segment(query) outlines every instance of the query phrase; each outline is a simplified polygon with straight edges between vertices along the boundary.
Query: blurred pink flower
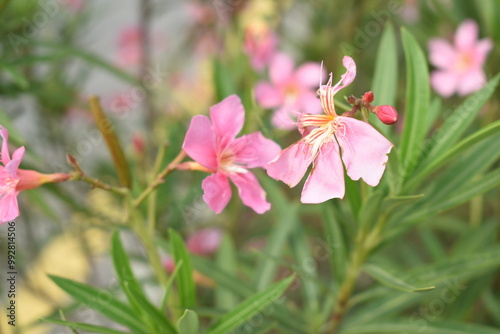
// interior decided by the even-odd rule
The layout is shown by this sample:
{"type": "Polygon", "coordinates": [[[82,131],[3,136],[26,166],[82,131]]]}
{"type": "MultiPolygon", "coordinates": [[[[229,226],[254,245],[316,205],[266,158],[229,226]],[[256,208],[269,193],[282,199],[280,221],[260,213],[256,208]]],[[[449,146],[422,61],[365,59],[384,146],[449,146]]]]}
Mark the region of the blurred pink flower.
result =
{"type": "Polygon", "coordinates": [[[441,39],[431,39],[429,43],[430,61],[438,69],[431,73],[431,85],[437,93],[445,97],[449,97],[455,92],[462,96],[470,94],[480,89],[486,83],[486,77],[482,68],[485,62],[487,56],[493,46],[492,41],[488,38],[478,40],[478,26],[473,20],[465,20],[458,28],[455,34],[453,47],[448,41],[441,39]]]}
{"type": "Polygon", "coordinates": [[[192,254],[199,255],[210,255],[216,252],[220,245],[222,237],[222,230],[215,228],[205,228],[207,229],[202,229],[190,235],[187,240],[186,244],[187,248],[192,254]]]}
{"type": "Polygon", "coordinates": [[[84,0],[65,0],[64,5],[71,9],[75,11],[79,11],[82,9],[83,9],[84,4],[84,0]]]}
{"type": "Polygon", "coordinates": [[[296,124],[296,117],[302,113],[317,114],[321,112],[321,104],[315,93],[315,88],[319,82],[318,78],[322,76],[322,70],[320,64],[310,62],[302,65],[294,72],[294,62],[288,55],[280,53],[275,55],[271,61],[269,70],[271,82],[262,82],[258,83],[255,89],[255,96],[258,103],[265,108],[278,108],[275,112],[272,118],[272,122],[275,127],[287,129],[293,129],[296,124]]]}
{"type": "Polygon", "coordinates": [[[262,71],[269,63],[276,52],[276,50],[278,39],[275,33],[269,27],[249,26],[245,32],[245,47],[244,47],[246,54],[250,57],[250,61],[253,68],[258,71],[262,71]]]}
{"type": "Polygon", "coordinates": [[[8,131],[0,125],[0,136],[2,140],[0,159],[0,224],[10,221],[19,216],[19,209],[17,199],[18,194],[22,191],[35,188],[47,182],[62,182],[69,179],[70,175],[62,173],[51,174],[49,175],[39,173],[35,171],[18,169],[26,149],[22,147],[15,150],[11,158],[8,148],[8,131]]]}
{"type": "Polygon", "coordinates": [[[130,26],[121,30],[118,38],[117,47],[117,61],[119,65],[125,67],[132,66],[136,66],[141,63],[143,58],[143,54],[141,45],[143,36],[143,32],[139,27],[135,26],[130,26]]]}
{"type": "Polygon", "coordinates": [[[266,138],[259,132],[246,135],[236,139],[236,135],[241,131],[244,122],[245,112],[239,96],[232,95],[210,108],[210,118],[200,115],[193,117],[183,144],[183,150],[194,160],[213,174],[204,179],[202,186],[204,192],[203,199],[215,213],[219,213],[225,208],[231,197],[231,190],[229,179],[237,186],[242,202],[258,213],[262,213],[270,209],[270,204],[265,199],[266,195],[255,176],[247,169],[258,167],[265,168],[268,162],[275,158],[279,154],[280,146],[266,138]]]}
{"type": "Polygon", "coordinates": [[[356,65],[353,59],[346,56],[343,60],[343,64],[347,71],[336,85],[332,87],[332,73],[328,83],[318,90],[325,115],[303,115],[299,117],[299,129],[303,134],[303,138],[283,151],[275,160],[269,163],[267,171],[270,176],[287,184],[291,187],[296,186],[304,176],[310,164],[314,164],[311,172],[305,183],[301,198],[302,203],[320,203],[332,198],[343,198],[345,192],[343,160],[348,176],[355,181],[361,178],[369,185],[376,186],[379,182],[385,169],[385,165],[388,159],[387,155],[390,151],[393,145],[370,125],[366,123],[350,117],[338,116],[335,111],[334,96],[339,90],[347,86],[354,80],[356,73],[356,65]],[[341,158],[339,145],[342,150],[341,158]]]}

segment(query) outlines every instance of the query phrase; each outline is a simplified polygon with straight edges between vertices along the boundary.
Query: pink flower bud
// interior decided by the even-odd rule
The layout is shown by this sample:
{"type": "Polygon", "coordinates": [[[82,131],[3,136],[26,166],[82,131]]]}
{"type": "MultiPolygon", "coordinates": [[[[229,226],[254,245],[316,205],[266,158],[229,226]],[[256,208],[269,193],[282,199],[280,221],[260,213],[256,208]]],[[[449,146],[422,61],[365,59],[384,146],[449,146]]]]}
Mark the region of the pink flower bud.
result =
{"type": "Polygon", "coordinates": [[[375,108],[375,112],[379,119],[385,124],[390,125],[396,123],[398,119],[398,114],[395,108],[391,106],[387,105],[383,105],[375,108]]]}
{"type": "Polygon", "coordinates": [[[368,104],[374,101],[374,95],[372,91],[369,91],[365,93],[362,98],[363,103],[368,104]]]}
{"type": "Polygon", "coordinates": [[[19,181],[16,188],[17,191],[22,191],[36,188],[46,183],[55,183],[64,182],[70,179],[72,177],[68,174],[64,173],[44,174],[31,170],[27,170],[17,169],[17,176],[19,177],[19,181]]]}

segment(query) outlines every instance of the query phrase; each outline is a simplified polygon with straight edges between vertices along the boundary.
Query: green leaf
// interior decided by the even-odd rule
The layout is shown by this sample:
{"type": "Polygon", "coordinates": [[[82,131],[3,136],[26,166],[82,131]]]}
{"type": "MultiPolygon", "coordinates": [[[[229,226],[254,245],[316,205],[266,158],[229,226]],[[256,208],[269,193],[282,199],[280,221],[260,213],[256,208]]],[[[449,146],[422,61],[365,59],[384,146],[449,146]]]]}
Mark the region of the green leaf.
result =
{"type": "Polygon", "coordinates": [[[126,332],[95,325],[86,324],[67,321],[56,319],[44,319],[43,321],[49,322],[54,324],[66,326],[73,329],[80,329],[91,333],[110,334],[129,334],[128,330],[127,332],[126,332]]]}
{"type": "Polygon", "coordinates": [[[264,253],[269,256],[262,259],[256,271],[256,290],[260,291],[267,287],[273,280],[277,271],[278,265],[274,258],[279,258],[285,246],[289,236],[293,230],[295,225],[298,224],[297,218],[298,214],[298,206],[290,204],[282,192],[277,186],[277,182],[269,178],[262,178],[261,182],[266,191],[273,206],[273,212],[278,222],[271,231],[264,253]]]}
{"type": "MultiPolygon", "coordinates": [[[[375,98],[374,102],[378,105],[394,105],[396,101],[396,96],[398,88],[398,64],[397,43],[394,28],[392,24],[388,24],[385,28],[381,38],[377,53],[373,80],[371,87],[375,98]]],[[[384,124],[379,124],[382,122],[377,121],[377,127],[383,134],[387,135],[391,127],[384,124]]],[[[373,114],[369,114],[375,120],[376,116],[373,114]]]]}
{"type": "Polygon", "coordinates": [[[138,320],[133,311],[129,306],[123,303],[113,296],[109,291],[97,289],[91,286],[60,277],[49,275],[49,276],[58,286],[69,294],[78,301],[101,313],[112,320],[124,325],[137,332],[138,333],[146,333],[144,330],[144,325],[138,320]]]}
{"type": "MultiPolygon", "coordinates": [[[[241,297],[249,298],[256,292],[241,280],[241,278],[233,275],[230,275],[214,265],[208,260],[198,257],[193,257],[193,262],[198,271],[215,281],[219,285],[223,286],[234,293],[241,297]]],[[[286,329],[290,333],[303,333],[305,330],[305,322],[299,317],[293,316],[288,309],[281,305],[276,305],[276,309],[272,317],[278,321],[280,326],[286,329]]]]}
{"type": "Polygon", "coordinates": [[[127,289],[131,291],[135,296],[139,295],[145,298],[145,296],[140,285],[137,281],[131,267],[128,255],[126,253],[121,242],[119,230],[115,230],[112,236],[111,249],[111,253],[114,266],[116,272],[121,286],[122,286],[123,290],[127,289]]]}
{"type": "Polygon", "coordinates": [[[236,93],[235,89],[236,85],[234,84],[233,73],[227,68],[223,62],[217,59],[214,59],[214,71],[213,71],[216,96],[218,101],[220,101],[232,94],[236,93]]]}
{"type": "Polygon", "coordinates": [[[391,211],[398,207],[402,206],[402,205],[414,203],[423,199],[425,195],[423,194],[416,194],[418,195],[399,196],[395,196],[387,197],[383,200],[382,205],[382,211],[391,211]]]}
{"type": "Polygon", "coordinates": [[[368,333],[366,334],[379,333],[387,334],[392,333],[419,334],[423,333],[428,334],[500,334],[500,330],[490,327],[475,324],[444,321],[430,323],[423,317],[415,317],[391,323],[380,323],[348,327],[339,332],[342,334],[357,334],[368,333]]]}
{"type": "Polygon", "coordinates": [[[90,108],[96,125],[103,137],[113,161],[119,179],[120,185],[129,188],[131,187],[131,174],[130,169],[121,144],[115,131],[112,123],[108,117],[107,117],[102,108],[98,96],[90,96],[89,101],[90,108]]]}
{"type": "Polygon", "coordinates": [[[176,281],[179,292],[181,306],[187,308],[194,308],[196,305],[196,292],[193,277],[193,271],[189,254],[182,239],[177,232],[170,228],[169,234],[173,255],[176,263],[182,261],[184,265],[179,270],[176,281]]]}
{"type": "Polygon", "coordinates": [[[20,88],[24,90],[28,89],[29,85],[29,81],[27,79],[17,68],[7,64],[1,64],[0,62],[0,70],[2,70],[9,74],[11,78],[20,88]]]}
{"type": "Polygon", "coordinates": [[[405,120],[400,150],[401,154],[401,164],[403,171],[403,178],[406,178],[412,172],[419,162],[422,143],[425,137],[428,115],[430,95],[428,65],[424,54],[413,35],[404,28],[402,28],[401,33],[406,62],[407,87],[405,113],[405,120]]]}
{"type": "Polygon", "coordinates": [[[367,263],[362,268],[371,276],[379,282],[389,287],[399,290],[407,292],[423,292],[435,289],[435,286],[421,287],[417,287],[410,284],[406,282],[402,279],[390,273],[379,266],[372,264],[367,263]]]}
{"type": "Polygon", "coordinates": [[[131,304],[134,305],[137,311],[143,318],[147,319],[147,324],[152,325],[153,328],[160,329],[162,333],[169,333],[173,334],[177,333],[176,329],[168,320],[164,313],[152,304],[147,298],[135,277],[132,270],[129,259],[121,242],[119,231],[115,230],[112,237],[112,247],[111,252],[114,265],[119,281],[131,304]]]}
{"type": "Polygon", "coordinates": [[[115,76],[133,85],[141,86],[141,82],[134,76],[124,71],[105,60],[97,55],[88,52],[70,45],[60,43],[56,43],[47,41],[37,41],[37,43],[40,47],[45,48],[51,49],[55,51],[60,52],[68,57],[73,56],[81,59],[90,64],[102,69],[115,76]]]}
{"type": "MultiPolygon", "coordinates": [[[[334,276],[338,282],[342,282],[345,277],[348,258],[346,240],[342,229],[332,207],[328,205],[323,205],[323,221],[325,225],[327,248],[326,252],[328,253],[333,271],[334,276]]],[[[331,204],[328,201],[327,204],[331,204]]]]}
{"type": "Polygon", "coordinates": [[[291,243],[292,249],[295,259],[295,263],[297,263],[299,274],[301,273],[305,274],[305,277],[301,277],[302,286],[305,297],[307,311],[312,315],[317,314],[319,306],[318,302],[319,300],[318,287],[316,283],[318,279],[317,275],[315,258],[312,254],[308,240],[306,231],[304,229],[301,224],[297,224],[291,236],[291,243]]]}
{"type": "Polygon", "coordinates": [[[468,149],[477,143],[499,132],[500,132],[500,120],[487,125],[466,138],[444,153],[432,160],[429,164],[423,165],[422,169],[418,171],[416,175],[411,178],[408,183],[406,188],[410,189],[419,184],[431,173],[452,159],[464,153],[468,149]]]}
{"type": "MultiPolygon", "coordinates": [[[[235,276],[237,271],[237,264],[236,251],[233,243],[229,235],[224,234],[219,248],[217,253],[216,260],[217,266],[224,271],[229,274],[235,276]]],[[[215,289],[215,294],[216,306],[221,309],[229,310],[233,308],[237,303],[237,297],[232,291],[228,289],[223,285],[218,284],[215,289]]]]}
{"type": "Polygon", "coordinates": [[[225,334],[239,326],[264,309],[268,306],[274,303],[281,303],[278,299],[280,297],[295,278],[295,274],[281,281],[270,286],[266,289],[257,293],[244,301],[234,308],[234,309],[223,316],[213,325],[207,330],[206,334],[225,334]]]}
{"type": "Polygon", "coordinates": [[[422,163],[424,165],[431,163],[432,160],[439,157],[455,144],[458,139],[461,138],[467,129],[472,123],[481,109],[494,92],[500,79],[500,73],[492,79],[480,90],[466,99],[452,114],[447,117],[437,133],[432,138],[432,148],[422,163]]]}
{"type": "Polygon", "coordinates": [[[199,321],[198,316],[194,311],[187,309],[186,309],[184,313],[179,320],[177,326],[179,330],[179,334],[199,334],[199,321]]]}

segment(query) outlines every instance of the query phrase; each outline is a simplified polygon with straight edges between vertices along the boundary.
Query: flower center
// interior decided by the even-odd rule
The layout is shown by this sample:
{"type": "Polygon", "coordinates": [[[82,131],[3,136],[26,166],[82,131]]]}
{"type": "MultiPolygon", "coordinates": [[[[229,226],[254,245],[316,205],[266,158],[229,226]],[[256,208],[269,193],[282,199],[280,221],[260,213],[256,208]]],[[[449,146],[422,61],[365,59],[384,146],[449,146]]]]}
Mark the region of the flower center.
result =
{"type": "Polygon", "coordinates": [[[247,171],[246,169],[235,163],[235,156],[233,152],[229,149],[225,149],[222,153],[219,158],[219,168],[224,171],[228,173],[246,173],[247,171]]]}
{"type": "Polygon", "coordinates": [[[456,65],[456,69],[461,72],[464,72],[470,69],[473,62],[473,58],[471,54],[469,53],[461,53],[458,57],[458,59],[456,65]]]}
{"type": "Polygon", "coordinates": [[[13,178],[9,176],[7,176],[0,179],[0,199],[2,199],[7,196],[13,193],[15,193],[16,187],[19,181],[19,180],[13,178]]]}
{"type": "Polygon", "coordinates": [[[294,103],[297,97],[299,91],[298,87],[294,84],[289,84],[285,87],[284,91],[285,99],[285,103],[294,103]]]}
{"type": "Polygon", "coordinates": [[[312,146],[311,153],[311,161],[314,162],[322,146],[330,141],[335,140],[334,135],[337,130],[341,125],[337,119],[335,115],[304,115],[300,121],[301,126],[305,127],[312,126],[317,127],[304,137],[303,140],[307,145],[312,146]]]}

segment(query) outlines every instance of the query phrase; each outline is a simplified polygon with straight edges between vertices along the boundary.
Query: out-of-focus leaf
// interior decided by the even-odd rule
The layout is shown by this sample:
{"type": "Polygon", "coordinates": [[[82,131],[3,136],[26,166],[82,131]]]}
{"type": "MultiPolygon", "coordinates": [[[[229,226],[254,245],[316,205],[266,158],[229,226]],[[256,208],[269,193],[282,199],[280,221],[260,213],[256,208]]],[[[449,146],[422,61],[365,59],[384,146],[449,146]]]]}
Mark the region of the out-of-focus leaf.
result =
{"type": "Polygon", "coordinates": [[[134,76],[118,68],[100,57],[96,55],[70,45],[68,45],[61,43],[57,43],[46,41],[37,41],[38,45],[43,48],[47,48],[65,55],[68,57],[76,57],[81,59],[85,61],[90,64],[102,69],[127,82],[133,85],[141,85],[141,82],[134,76]]]}
{"type": "MultiPolygon", "coordinates": [[[[252,288],[238,277],[232,276],[213,265],[210,261],[199,257],[193,257],[193,262],[196,268],[203,274],[212,279],[220,285],[231,291],[241,297],[248,298],[252,296],[255,292],[252,288]]],[[[305,321],[298,317],[292,315],[289,310],[281,305],[276,305],[275,311],[272,316],[274,318],[278,321],[280,326],[286,329],[287,333],[303,333],[305,330],[305,321]]]]}
{"type": "Polygon", "coordinates": [[[176,263],[182,261],[183,264],[178,273],[176,280],[177,286],[178,288],[181,306],[187,308],[194,308],[196,305],[196,293],[190,256],[182,239],[176,231],[170,229],[169,232],[170,241],[173,255],[176,263]]]}
{"type": "Polygon", "coordinates": [[[24,90],[28,89],[29,85],[29,81],[28,80],[17,68],[10,65],[0,63],[0,71],[5,71],[11,78],[20,88],[24,90]]]}
{"type": "MultiPolygon", "coordinates": [[[[398,85],[398,64],[397,43],[394,28],[392,24],[388,24],[385,28],[381,38],[380,44],[378,48],[376,59],[374,74],[371,87],[375,98],[374,103],[378,105],[389,105],[394,106],[396,101],[396,97],[398,85]]],[[[391,126],[383,124],[379,121],[375,115],[370,113],[370,115],[373,120],[377,120],[377,128],[386,136],[389,132],[391,126]]]]}
{"type": "Polygon", "coordinates": [[[11,121],[7,116],[4,110],[0,109],[0,125],[1,125],[9,131],[9,141],[13,143],[17,146],[23,146],[25,142],[19,132],[11,121]]]}
{"type": "Polygon", "coordinates": [[[148,324],[155,326],[155,328],[160,329],[162,333],[168,333],[175,334],[176,332],[175,328],[168,320],[164,313],[149,302],[142,289],[139,283],[136,279],[133,273],[128,256],[125,251],[121,242],[118,230],[114,232],[112,239],[112,248],[111,252],[115,269],[119,279],[120,284],[123,290],[126,294],[131,304],[136,306],[137,312],[147,319],[148,319],[148,324]]]}
{"type": "Polygon", "coordinates": [[[399,290],[407,292],[423,292],[435,289],[435,286],[421,287],[417,287],[406,282],[402,279],[390,273],[381,267],[374,264],[368,264],[368,263],[363,266],[363,270],[364,270],[371,276],[379,282],[389,287],[399,290]]]}
{"type": "Polygon", "coordinates": [[[98,96],[91,96],[89,99],[90,108],[96,124],[104,139],[108,148],[108,150],[112,158],[121,186],[129,188],[131,187],[131,175],[127,160],[117,135],[111,122],[102,109],[98,96]]]}
{"type": "Polygon", "coordinates": [[[405,179],[411,173],[418,164],[421,154],[421,148],[426,132],[430,95],[428,67],[427,61],[425,56],[413,35],[404,28],[401,31],[406,63],[407,87],[406,98],[405,119],[400,151],[403,176],[405,179]]]}
{"type": "Polygon", "coordinates": [[[418,318],[413,321],[410,317],[410,320],[406,319],[397,322],[389,323],[380,323],[349,327],[340,331],[341,334],[362,334],[382,333],[384,334],[395,333],[422,334],[420,333],[431,334],[500,334],[500,330],[495,328],[472,324],[446,321],[436,322],[429,322],[424,318],[418,318]]]}
{"type": "Polygon", "coordinates": [[[93,325],[81,323],[67,321],[56,319],[44,319],[44,321],[49,322],[54,324],[66,326],[73,329],[80,329],[91,333],[108,334],[127,334],[130,332],[126,332],[108,328],[100,326],[93,325]]]}
{"type": "Polygon", "coordinates": [[[445,121],[436,134],[436,135],[431,138],[432,143],[430,152],[422,162],[424,166],[431,163],[435,159],[441,156],[455,144],[458,139],[462,137],[481,109],[494,92],[500,79],[500,73],[492,79],[480,90],[466,99],[451,115],[447,117],[445,121]]]}
{"type": "MultiPolygon", "coordinates": [[[[237,264],[236,251],[232,241],[229,235],[225,234],[224,235],[217,253],[216,260],[217,266],[227,273],[231,275],[236,275],[237,269],[237,264]]],[[[215,289],[215,293],[216,305],[221,309],[231,310],[237,303],[237,296],[231,291],[224,286],[219,284],[215,289]]]]}
{"type": "Polygon", "coordinates": [[[232,310],[223,316],[213,325],[207,330],[206,334],[225,334],[229,332],[233,329],[239,326],[256,314],[264,309],[268,306],[274,303],[279,303],[279,298],[295,278],[295,276],[292,276],[270,286],[264,290],[255,294],[241,303],[232,310]]]}
{"type": "Polygon", "coordinates": [[[323,207],[323,219],[325,226],[327,249],[333,271],[333,274],[337,281],[342,282],[345,276],[347,263],[348,259],[347,248],[345,237],[339,222],[335,215],[332,207],[325,204],[323,207]]]}
{"type": "Polygon", "coordinates": [[[317,277],[315,258],[313,256],[308,242],[307,235],[303,227],[299,224],[297,224],[291,236],[291,243],[292,249],[295,259],[295,261],[298,265],[299,274],[303,273],[307,275],[306,277],[301,277],[301,287],[303,288],[306,305],[308,311],[312,315],[317,314],[319,306],[318,301],[319,300],[318,287],[316,283],[317,277]]]}
{"type": "Polygon", "coordinates": [[[218,101],[220,101],[232,94],[236,93],[235,89],[236,85],[234,83],[233,75],[231,71],[226,67],[225,67],[224,63],[217,59],[214,59],[214,82],[216,95],[218,101]]]}
{"type": "Polygon", "coordinates": [[[123,303],[116,298],[108,291],[97,289],[91,286],[63,278],[51,275],[50,277],[58,286],[69,294],[78,301],[96,310],[111,319],[130,328],[138,333],[142,333],[146,334],[144,326],[137,318],[134,314],[133,310],[127,305],[123,303]]]}
{"type": "Polygon", "coordinates": [[[199,334],[199,321],[198,316],[194,311],[187,309],[186,309],[184,313],[179,320],[177,326],[179,330],[179,334],[199,334]]]}
{"type": "Polygon", "coordinates": [[[500,130],[500,121],[497,121],[482,128],[466,138],[447,151],[443,154],[437,157],[428,164],[422,166],[422,169],[418,171],[416,175],[410,179],[406,187],[409,189],[419,184],[425,179],[425,177],[453,158],[458,156],[477,143],[499,132],[500,130]]]}
{"type": "Polygon", "coordinates": [[[272,229],[264,252],[268,256],[262,259],[255,273],[256,285],[257,291],[264,290],[273,280],[277,271],[278,263],[272,259],[280,256],[289,236],[293,230],[295,225],[298,224],[297,220],[298,210],[297,206],[290,204],[282,192],[277,186],[277,182],[268,178],[262,178],[261,182],[266,191],[273,206],[273,212],[278,222],[272,229]]]}

